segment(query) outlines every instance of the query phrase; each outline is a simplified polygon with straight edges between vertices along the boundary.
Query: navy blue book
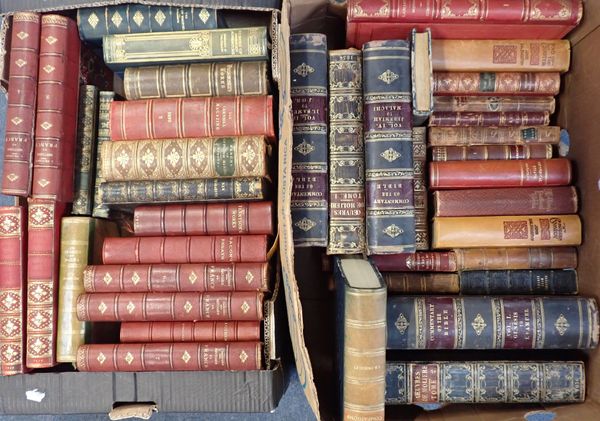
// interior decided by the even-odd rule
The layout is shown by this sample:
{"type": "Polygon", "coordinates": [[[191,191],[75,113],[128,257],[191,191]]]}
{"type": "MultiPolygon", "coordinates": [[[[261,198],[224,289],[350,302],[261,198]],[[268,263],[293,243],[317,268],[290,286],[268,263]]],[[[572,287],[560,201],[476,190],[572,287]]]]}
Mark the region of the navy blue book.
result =
{"type": "Polygon", "coordinates": [[[577,272],[574,270],[482,270],[480,271],[465,271],[460,273],[460,292],[464,294],[482,295],[489,294],[554,294],[558,295],[577,294],[578,290],[577,272]]]}

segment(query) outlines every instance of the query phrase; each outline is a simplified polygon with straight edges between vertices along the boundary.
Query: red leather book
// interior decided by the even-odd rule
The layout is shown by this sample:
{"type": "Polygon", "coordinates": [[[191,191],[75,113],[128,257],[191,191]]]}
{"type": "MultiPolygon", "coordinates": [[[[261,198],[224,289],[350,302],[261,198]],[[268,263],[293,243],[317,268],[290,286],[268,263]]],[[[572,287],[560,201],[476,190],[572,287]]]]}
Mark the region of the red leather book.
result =
{"type": "Polygon", "coordinates": [[[207,263],[230,262],[267,262],[267,235],[255,235],[229,236],[190,236],[168,237],[129,237],[125,238],[115,237],[104,239],[102,255],[104,264],[149,264],[172,263],[207,263]]]}
{"type": "Polygon", "coordinates": [[[262,202],[253,202],[202,204],[178,204],[158,206],[137,206],[134,212],[134,231],[136,236],[157,236],[164,235],[168,236],[185,235],[212,235],[273,234],[273,202],[262,202]]]}
{"type": "Polygon", "coordinates": [[[0,210],[0,375],[12,375],[26,372],[25,357],[25,336],[26,310],[25,306],[26,300],[26,242],[27,222],[25,209],[20,206],[2,206],[0,210]]]}
{"type": "Polygon", "coordinates": [[[372,261],[381,272],[400,272],[404,271],[427,272],[455,272],[457,269],[456,262],[456,258],[453,252],[418,252],[414,253],[406,253],[387,255],[375,255],[371,256],[372,261]]]}
{"type": "Polygon", "coordinates": [[[559,158],[557,159],[503,160],[431,162],[429,167],[430,189],[484,188],[493,187],[528,187],[569,185],[571,181],[571,162],[567,159],[559,158]]]}
{"type": "Polygon", "coordinates": [[[228,291],[269,291],[269,263],[199,263],[197,264],[160,264],[138,265],[93,265],[87,266],[83,274],[85,292],[205,292],[228,291]]]}
{"type": "Polygon", "coordinates": [[[237,96],[235,97],[211,97],[177,98],[124,101],[113,101],[110,110],[110,140],[162,139],[254,135],[262,135],[274,139],[272,96],[237,96]]]}
{"type": "Polygon", "coordinates": [[[139,372],[162,371],[187,371],[258,370],[262,368],[261,360],[262,344],[258,342],[218,342],[216,343],[185,343],[107,344],[83,345],[78,349],[77,358],[77,367],[80,372],[139,372]]]}
{"type": "Polygon", "coordinates": [[[558,95],[560,88],[560,73],[556,72],[462,72],[434,72],[433,85],[434,95],[540,95],[553,96],[558,95]]]}
{"type": "Polygon", "coordinates": [[[479,127],[488,126],[500,127],[513,126],[541,126],[548,125],[550,121],[550,116],[548,112],[441,112],[433,111],[428,122],[430,127],[439,126],[475,126],[479,127]]]}
{"type": "Polygon", "coordinates": [[[56,357],[55,353],[57,314],[60,249],[60,235],[61,217],[66,214],[66,207],[64,203],[43,199],[30,199],[28,207],[28,224],[27,287],[27,344],[26,363],[28,368],[44,368],[56,365],[56,357]]]}
{"type": "Polygon", "coordinates": [[[483,160],[512,160],[535,159],[548,159],[552,158],[553,152],[553,147],[549,144],[532,144],[530,145],[483,145],[461,146],[437,146],[431,148],[431,153],[432,161],[483,160]]]}
{"type": "Polygon", "coordinates": [[[6,111],[6,126],[4,152],[4,163],[2,183],[2,193],[8,195],[29,196],[31,189],[32,165],[32,158],[34,138],[40,36],[40,13],[20,12],[13,15],[10,54],[8,100],[6,111]]]}
{"type": "Polygon", "coordinates": [[[145,343],[152,342],[157,343],[180,342],[226,342],[259,341],[261,336],[260,321],[241,322],[236,320],[228,322],[127,322],[121,324],[120,333],[120,341],[124,343],[145,343]]]}
{"type": "Polygon", "coordinates": [[[533,215],[556,214],[572,214],[577,213],[578,203],[576,187],[547,187],[480,189],[437,191],[433,193],[435,216],[483,216],[506,215],[533,215]]]}
{"type": "Polygon", "coordinates": [[[536,143],[551,144],[558,144],[560,140],[560,126],[512,127],[472,127],[431,127],[428,129],[427,140],[429,146],[480,145],[503,144],[532,144],[536,143]]]}
{"type": "Polygon", "coordinates": [[[173,293],[155,293],[101,293],[83,294],[78,297],[77,304],[77,317],[82,321],[176,321],[255,321],[262,320],[263,316],[262,310],[263,294],[259,292],[226,292],[204,293],[189,292],[173,293]]]}

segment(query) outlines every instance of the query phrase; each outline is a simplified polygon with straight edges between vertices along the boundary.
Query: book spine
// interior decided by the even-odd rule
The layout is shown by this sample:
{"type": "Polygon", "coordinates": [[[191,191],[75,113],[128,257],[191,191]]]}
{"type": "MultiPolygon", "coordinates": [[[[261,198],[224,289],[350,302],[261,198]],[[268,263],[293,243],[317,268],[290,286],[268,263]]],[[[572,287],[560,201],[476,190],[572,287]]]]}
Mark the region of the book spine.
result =
{"type": "Polygon", "coordinates": [[[135,208],[133,221],[135,236],[149,236],[206,235],[233,235],[258,234],[273,235],[274,231],[273,222],[273,203],[266,201],[261,202],[252,202],[201,204],[150,206],[139,206],[135,208]]]}
{"type": "Polygon", "coordinates": [[[413,187],[412,114],[410,48],[406,41],[395,40],[391,41],[372,41],[363,47],[363,87],[365,144],[367,250],[369,254],[388,254],[415,251],[416,234],[415,227],[413,187]]]}
{"type": "Polygon", "coordinates": [[[546,296],[542,297],[438,296],[409,296],[396,295],[388,297],[387,308],[387,349],[587,349],[596,348],[598,341],[598,308],[594,298],[546,296]]]}
{"type": "Polygon", "coordinates": [[[330,123],[329,134],[330,169],[329,180],[330,187],[329,204],[329,235],[328,254],[351,254],[364,253],[366,249],[365,221],[364,172],[363,107],[362,88],[362,54],[357,49],[329,51],[329,87],[330,91],[329,108],[330,123]]]}
{"type": "Polygon", "coordinates": [[[247,178],[220,178],[162,181],[129,181],[100,183],[99,191],[105,206],[112,204],[134,204],[157,203],[186,202],[201,202],[247,200],[256,200],[265,199],[268,194],[268,187],[265,179],[257,177],[247,178]]]}
{"type": "Polygon", "coordinates": [[[263,319],[262,309],[263,297],[262,293],[254,292],[226,292],[204,293],[185,292],[179,293],[165,293],[153,292],[151,293],[104,293],[80,294],[77,300],[77,317],[82,321],[94,321],[98,322],[117,321],[133,321],[138,322],[159,321],[258,321],[263,319]]]}
{"type": "Polygon", "coordinates": [[[457,264],[457,270],[461,271],[480,270],[555,269],[572,269],[577,268],[577,250],[573,247],[530,247],[528,248],[488,248],[458,249],[454,250],[457,264]]]}
{"type": "Polygon", "coordinates": [[[430,117],[429,124],[430,127],[440,126],[447,127],[459,126],[464,127],[483,127],[530,126],[536,125],[541,126],[550,124],[549,113],[543,112],[443,112],[433,111],[430,117]]]}
{"type": "Polygon", "coordinates": [[[233,61],[246,61],[267,60],[269,56],[266,27],[248,27],[250,28],[219,29],[184,31],[176,33],[145,33],[108,35],[103,38],[103,53],[106,64],[114,70],[121,70],[125,67],[196,62],[233,61]]]}
{"type": "Polygon", "coordinates": [[[585,368],[583,362],[571,361],[552,362],[522,361],[506,362],[502,361],[476,362],[455,361],[451,362],[439,362],[417,363],[391,362],[386,365],[386,404],[465,403],[549,403],[583,402],[585,398],[585,368]]]}
{"type": "Polygon", "coordinates": [[[437,146],[431,148],[432,161],[480,160],[512,160],[535,159],[550,159],[553,155],[553,149],[552,145],[546,144],[533,144],[529,145],[483,145],[461,146],[437,146]]]}
{"type": "Polygon", "coordinates": [[[31,190],[32,170],[33,163],[32,158],[34,142],[39,55],[40,43],[40,13],[18,12],[12,17],[12,33],[10,43],[10,54],[8,99],[6,110],[6,120],[4,152],[4,163],[2,183],[2,193],[6,195],[28,196],[31,190]]]}
{"type": "Polygon", "coordinates": [[[545,112],[553,114],[555,110],[556,104],[554,97],[515,96],[505,96],[507,97],[491,96],[435,96],[433,100],[433,108],[435,111],[456,112],[545,112]]]}
{"type": "Polygon", "coordinates": [[[429,250],[430,235],[429,234],[428,201],[428,196],[426,180],[426,164],[427,158],[426,127],[414,127],[412,131],[413,141],[413,172],[414,176],[413,183],[413,190],[415,214],[415,244],[416,250],[429,250]]]}
{"type": "Polygon", "coordinates": [[[578,290],[577,272],[573,270],[495,270],[491,271],[469,271],[460,273],[460,294],[484,295],[505,294],[519,295],[523,294],[542,295],[562,295],[577,294],[578,290]]]}
{"type": "Polygon", "coordinates": [[[457,271],[457,266],[456,257],[453,252],[417,252],[415,253],[407,253],[388,255],[375,255],[370,258],[380,271],[392,271],[407,272],[411,271],[426,272],[453,272],[457,271]]]}
{"type": "Polygon", "coordinates": [[[555,214],[577,214],[578,204],[576,187],[563,187],[515,188],[458,190],[438,191],[433,193],[435,217],[449,216],[483,216],[506,215],[532,215],[555,214]]]}
{"type": "Polygon", "coordinates": [[[83,277],[82,285],[86,292],[92,293],[99,292],[213,292],[236,291],[269,291],[269,263],[220,263],[216,264],[180,264],[114,265],[89,265],[82,271],[83,277]]]}
{"type": "Polygon", "coordinates": [[[476,70],[482,72],[564,72],[568,70],[570,65],[570,44],[568,40],[468,40],[434,39],[432,43],[432,65],[434,71],[465,72],[476,70]]]}
{"type": "Polygon", "coordinates": [[[124,343],[152,343],[187,342],[229,342],[260,341],[260,322],[245,322],[234,321],[230,322],[129,322],[121,324],[120,333],[120,341],[124,343]]]}
{"type": "Polygon", "coordinates": [[[327,39],[324,34],[299,34],[290,36],[291,96],[292,103],[293,125],[292,173],[293,181],[291,197],[291,213],[294,245],[300,247],[328,247],[329,194],[327,103],[328,97],[328,88],[327,39]]]}
{"type": "Polygon", "coordinates": [[[559,94],[560,88],[560,74],[556,72],[508,72],[502,73],[484,72],[480,73],[474,72],[434,72],[433,90],[435,95],[541,95],[554,96],[559,94]]]}
{"type": "Polygon", "coordinates": [[[382,274],[388,287],[389,292],[408,294],[458,294],[461,290],[462,284],[459,285],[459,275],[454,273],[434,273],[412,272],[390,272],[382,274]]]}
{"type": "Polygon", "coordinates": [[[37,198],[43,198],[66,202],[71,202],[73,198],[73,187],[75,148],[75,141],[77,134],[77,117],[79,84],[80,44],[75,21],[59,15],[44,15],[42,19],[37,104],[32,195],[37,198]]]}
{"type": "Polygon", "coordinates": [[[231,235],[229,236],[189,236],[167,237],[146,237],[108,238],[104,241],[102,255],[104,264],[143,264],[182,263],[208,263],[267,262],[267,235],[245,235],[237,236],[231,235]]]}
{"type": "Polygon", "coordinates": [[[98,99],[98,88],[92,85],[86,85],[82,87],[79,105],[77,143],[75,163],[75,173],[73,206],[72,213],[76,215],[91,215],[93,201],[89,195],[92,190],[95,158],[96,158],[95,141],[97,135],[98,99]]]}
{"type": "Polygon", "coordinates": [[[487,187],[530,187],[553,186],[564,186],[571,183],[571,163],[568,159],[558,158],[557,159],[505,160],[473,161],[430,162],[429,171],[430,189],[482,188],[487,187]]]}
{"type": "Polygon", "coordinates": [[[110,140],[121,140],[169,139],[255,135],[264,136],[270,139],[274,139],[272,96],[232,96],[224,97],[172,98],[129,101],[113,101],[110,105],[110,140]]]}
{"type": "Polygon", "coordinates": [[[109,198],[105,198],[104,192],[100,185],[105,181],[102,176],[101,169],[102,158],[101,155],[101,145],[105,142],[110,141],[110,107],[115,98],[115,92],[111,91],[99,91],[98,118],[98,125],[96,143],[95,148],[96,152],[95,163],[95,177],[93,185],[93,195],[94,193],[92,216],[100,218],[108,218],[109,212],[109,208],[105,202],[109,198]]]}
{"type": "Polygon", "coordinates": [[[27,371],[25,363],[25,352],[26,300],[26,278],[27,220],[24,208],[19,206],[2,206],[0,210],[0,260],[0,375],[11,375],[23,373],[27,371]]]}
{"type": "Polygon", "coordinates": [[[581,245],[582,237],[581,221],[577,215],[558,215],[526,216],[493,216],[471,217],[439,217],[433,219],[433,241],[432,248],[436,249],[453,248],[508,247],[569,246],[581,245]],[[472,227],[477,227],[477,236],[467,235],[474,232],[472,227]]]}
{"type": "Polygon", "coordinates": [[[77,361],[78,370],[84,372],[140,372],[163,371],[217,371],[232,370],[236,371],[253,370],[260,370],[262,366],[262,344],[258,342],[224,342],[222,343],[175,343],[157,344],[153,343],[139,344],[106,344],[84,345],[78,350],[77,361]]]}
{"type": "Polygon", "coordinates": [[[142,67],[129,67],[125,69],[123,81],[125,96],[129,100],[183,97],[263,95],[269,94],[269,86],[267,76],[267,61],[253,61],[251,62],[195,63],[191,64],[142,67]]]}
{"type": "Polygon", "coordinates": [[[554,126],[539,126],[535,127],[430,127],[428,130],[428,144],[431,146],[458,146],[481,145],[494,145],[517,144],[521,145],[538,143],[551,144],[558,144],[560,140],[560,127],[554,126]]]}

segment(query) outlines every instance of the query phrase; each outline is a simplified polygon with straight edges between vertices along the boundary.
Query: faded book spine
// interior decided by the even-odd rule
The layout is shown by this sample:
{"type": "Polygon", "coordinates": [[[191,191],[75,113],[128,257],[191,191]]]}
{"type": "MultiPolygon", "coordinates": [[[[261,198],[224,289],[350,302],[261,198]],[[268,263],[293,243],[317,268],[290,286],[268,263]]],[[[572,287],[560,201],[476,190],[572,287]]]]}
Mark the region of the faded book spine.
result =
{"type": "Polygon", "coordinates": [[[375,255],[370,258],[380,271],[397,271],[401,272],[405,271],[432,272],[453,272],[457,271],[456,255],[452,252],[425,252],[421,251],[414,253],[406,253],[387,255],[375,255]]]}
{"type": "Polygon", "coordinates": [[[431,115],[428,123],[430,127],[483,127],[532,126],[541,126],[548,125],[550,121],[549,113],[545,112],[448,112],[434,111],[431,115]]]}
{"type": "Polygon", "coordinates": [[[454,273],[435,273],[413,272],[388,272],[382,274],[390,292],[406,294],[429,294],[433,293],[440,294],[458,294],[461,290],[461,286],[459,282],[459,275],[454,273]]]}
{"type": "Polygon", "coordinates": [[[428,144],[431,146],[445,146],[494,145],[517,144],[519,145],[539,143],[552,144],[558,144],[560,140],[560,127],[554,126],[537,126],[535,127],[430,127],[428,130],[428,144]]]}
{"type": "Polygon", "coordinates": [[[502,73],[486,72],[434,72],[433,89],[435,95],[540,95],[553,96],[558,95],[560,88],[560,74],[556,72],[506,72],[502,73]]]}
{"type": "Polygon", "coordinates": [[[362,55],[360,50],[350,49],[329,51],[329,86],[330,90],[329,109],[330,123],[329,134],[330,168],[329,181],[330,185],[329,208],[329,233],[328,254],[353,254],[366,252],[365,221],[364,171],[363,107],[362,88],[362,55]]]}
{"type": "Polygon", "coordinates": [[[95,162],[95,178],[93,184],[93,205],[92,216],[102,218],[107,218],[109,214],[109,209],[105,202],[105,196],[100,184],[105,181],[102,176],[101,171],[101,164],[102,160],[101,153],[101,145],[105,142],[110,141],[110,107],[115,98],[115,92],[111,91],[100,91],[99,95],[97,131],[97,135],[95,149],[96,153],[95,162]]]}
{"type": "Polygon", "coordinates": [[[426,141],[426,127],[414,127],[412,131],[413,141],[413,172],[414,176],[413,183],[413,189],[415,213],[415,244],[416,250],[429,250],[430,235],[429,230],[428,205],[428,195],[426,177],[427,146],[426,141]]]}
{"type": "Polygon", "coordinates": [[[261,334],[261,325],[259,321],[250,321],[246,322],[236,321],[229,322],[125,322],[120,325],[120,341],[124,343],[158,343],[181,342],[230,342],[259,341],[261,334]]]}
{"type": "Polygon", "coordinates": [[[529,145],[483,145],[461,146],[435,146],[431,148],[432,161],[478,160],[512,160],[535,159],[550,159],[553,155],[553,146],[549,144],[533,144],[529,145]]]}
{"type": "Polygon", "coordinates": [[[435,96],[433,100],[433,108],[435,111],[466,112],[514,112],[518,111],[529,112],[546,112],[553,114],[555,110],[556,102],[554,97],[516,96],[435,96]]]}
{"type": "Polygon", "coordinates": [[[536,269],[566,269],[577,268],[577,250],[573,247],[530,247],[528,248],[488,248],[456,249],[453,251],[457,262],[457,270],[461,271],[478,270],[536,269]]]}
{"type": "Polygon", "coordinates": [[[394,295],[387,298],[387,349],[588,349],[595,348],[598,343],[598,308],[594,298],[547,296],[542,297],[442,296],[410,296],[394,295]]]}
{"type": "Polygon", "coordinates": [[[539,295],[561,295],[578,294],[578,283],[577,272],[572,270],[488,270],[486,271],[466,271],[460,273],[460,293],[464,294],[483,295],[505,294],[516,295],[526,294],[539,295]]]}

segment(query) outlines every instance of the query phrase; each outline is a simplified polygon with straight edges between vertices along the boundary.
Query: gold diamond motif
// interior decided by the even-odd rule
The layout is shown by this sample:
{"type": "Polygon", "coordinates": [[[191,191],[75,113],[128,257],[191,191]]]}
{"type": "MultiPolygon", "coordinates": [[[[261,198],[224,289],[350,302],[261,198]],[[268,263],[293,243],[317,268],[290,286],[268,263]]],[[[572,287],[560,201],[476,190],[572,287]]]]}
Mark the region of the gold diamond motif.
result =
{"type": "Polygon", "coordinates": [[[136,307],[135,306],[132,301],[129,301],[129,302],[126,308],[129,314],[132,314],[136,307]]]}
{"type": "Polygon", "coordinates": [[[58,39],[53,36],[49,36],[45,38],[45,39],[48,44],[52,45],[58,41],[58,39]]]}
{"type": "Polygon", "coordinates": [[[248,161],[245,163],[249,164],[253,164],[252,163],[256,157],[256,154],[252,147],[249,144],[246,149],[247,150],[242,153],[242,157],[248,161]]]}
{"type": "Polygon", "coordinates": [[[245,277],[246,281],[250,284],[251,284],[254,278],[253,274],[249,271],[248,271],[245,277]]]}
{"type": "Polygon", "coordinates": [[[133,21],[140,27],[144,20],[144,15],[138,10],[137,10],[133,17],[133,21]]]}
{"type": "Polygon", "coordinates": [[[182,356],[181,359],[187,364],[191,358],[191,357],[187,350],[186,350],[182,356]]]}
{"type": "Polygon", "coordinates": [[[129,351],[124,358],[126,362],[130,365],[131,365],[134,360],[134,358],[133,356],[129,351]]]}
{"type": "Polygon", "coordinates": [[[194,284],[197,280],[198,278],[195,272],[193,271],[192,271],[189,276],[188,279],[191,284],[194,284]]]}
{"type": "Polygon", "coordinates": [[[380,152],[380,156],[389,162],[393,162],[401,156],[401,154],[399,153],[394,149],[391,147],[381,153],[380,152]]]}
{"type": "Polygon", "coordinates": [[[38,184],[43,188],[47,187],[50,183],[50,181],[45,179],[42,179],[38,181],[38,184]]]}
{"type": "Polygon", "coordinates": [[[27,64],[27,61],[24,60],[19,58],[19,59],[15,61],[15,64],[20,68],[27,64]]]}
{"type": "Polygon", "coordinates": [[[171,166],[176,166],[179,161],[181,157],[178,151],[176,150],[172,150],[166,158],[169,162],[171,166]]]}
{"type": "Polygon", "coordinates": [[[106,312],[107,308],[108,308],[104,302],[101,302],[99,306],[98,305],[98,309],[103,315],[106,312]]]}
{"type": "Polygon", "coordinates": [[[32,292],[33,297],[38,301],[39,301],[44,297],[45,293],[44,289],[40,286],[38,285],[36,289],[32,292]]]}
{"type": "Polygon", "coordinates": [[[166,19],[166,17],[162,10],[159,10],[154,17],[156,22],[160,25],[158,26],[162,26],[162,25],[166,19]]]}
{"type": "Polygon", "coordinates": [[[383,232],[387,235],[392,238],[395,238],[401,234],[405,232],[403,230],[395,224],[392,224],[384,229],[383,232]]]}
{"type": "Polygon", "coordinates": [[[29,35],[27,32],[21,31],[20,32],[16,34],[18,38],[22,40],[26,39],[29,35]]]}
{"type": "Polygon", "coordinates": [[[107,286],[108,285],[112,282],[113,279],[111,275],[108,272],[104,275],[103,280],[107,286]]]}
{"type": "Polygon", "coordinates": [[[155,159],[155,157],[151,150],[147,150],[142,157],[142,160],[146,166],[149,166],[153,164],[155,159]]]}
{"type": "Polygon", "coordinates": [[[9,320],[4,327],[4,329],[8,335],[12,336],[18,328],[16,324],[11,320],[9,320]]]}
{"type": "Polygon", "coordinates": [[[475,331],[476,335],[479,336],[482,334],[487,325],[481,314],[478,313],[471,324],[471,325],[475,331]]]}
{"type": "MultiPolygon", "coordinates": [[[[13,220],[13,219],[9,217],[5,217],[0,224],[3,230],[7,232],[11,232],[15,227],[16,229],[16,224],[13,220]]],[[[9,298],[12,295],[8,295],[9,298]]],[[[10,179],[10,174],[8,178],[10,179]]],[[[11,181],[15,181],[13,180],[11,179],[11,181]]]]}
{"type": "Polygon", "coordinates": [[[378,79],[389,85],[390,84],[399,78],[398,74],[397,74],[392,71],[388,69],[387,70],[378,76],[378,79]]]}
{"type": "Polygon", "coordinates": [[[563,336],[566,332],[570,326],[570,325],[567,320],[563,314],[560,314],[556,321],[555,321],[554,325],[558,332],[560,336],[563,336]]]}
{"type": "Polygon", "coordinates": [[[118,28],[122,22],[123,20],[121,16],[118,11],[115,11],[111,18],[112,23],[118,28]]]}
{"type": "Polygon", "coordinates": [[[38,338],[31,346],[31,347],[37,354],[41,353],[41,352],[44,347],[44,343],[38,338]]]}
{"type": "Polygon", "coordinates": [[[245,300],[241,306],[241,309],[245,315],[250,309],[250,306],[245,300]]]}
{"type": "Polygon", "coordinates": [[[97,358],[97,360],[102,366],[106,360],[106,356],[101,352],[100,352],[97,358]]]}
{"type": "Polygon", "coordinates": [[[309,154],[315,150],[315,147],[311,144],[307,142],[303,138],[303,142],[294,147],[295,150],[305,156],[309,154]]]}
{"type": "Polygon", "coordinates": [[[295,223],[294,225],[306,232],[308,232],[308,231],[316,226],[316,223],[308,218],[305,217],[295,223]]]}
{"type": "Polygon", "coordinates": [[[210,17],[210,13],[205,9],[203,8],[199,13],[199,17],[202,22],[206,24],[206,23],[210,17]]]}
{"type": "Polygon", "coordinates": [[[22,123],[23,119],[19,118],[21,117],[16,116],[12,118],[11,121],[14,125],[20,125],[18,124],[22,123]]]}
{"type": "Polygon", "coordinates": [[[137,285],[140,281],[141,278],[140,277],[137,272],[134,272],[131,279],[134,285],[137,285]]]}
{"type": "Polygon", "coordinates": [[[292,70],[292,71],[302,77],[305,77],[315,72],[315,69],[309,65],[304,62],[292,70]]]}
{"type": "Polygon", "coordinates": [[[188,301],[187,300],[184,306],[185,307],[183,307],[186,313],[190,313],[193,308],[193,305],[188,301]]]}
{"type": "Polygon", "coordinates": [[[4,352],[3,355],[7,361],[11,361],[17,354],[17,352],[13,347],[9,345],[4,352]]]}
{"type": "Polygon", "coordinates": [[[204,160],[205,160],[206,156],[204,152],[200,150],[197,150],[192,157],[198,167],[204,160]]]}
{"type": "Polygon", "coordinates": [[[239,356],[241,362],[244,363],[247,361],[248,357],[247,353],[243,350],[242,350],[239,356]]]}
{"type": "Polygon", "coordinates": [[[91,27],[95,29],[98,23],[99,23],[99,19],[95,13],[93,11],[88,18],[88,23],[89,23],[91,27]]]}
{"type": "Polygon", "coordinates": [[[52,73],[55,69],[55,67],[49,64],[48,64],[42,68],[48,74],[52,73]]]}
{"type": "Polygon", "coordinates": [[[45,323],[46,319],[40,312],[38,312],[34,315],[36,316],[32,318],[32,321],[35,326],[39,328],[40,327],[45,323]]]}
{"type": "Polygon", "coordinates": [[[404,313],[400,313],[395,323],[395,327],[396,327],[400,334],[404,334],[405,332],[408,328],[410,324],[406,318],[403,314],[404,313]]]}
{"type": "Polygon", "coordinates": [[[44,130],[46,130],[50,129],[53,125],[50,123],[46,121],[42,123],[41,126],[44,130]]]}
{"type": "Polygon", "coordinates": [[[12,308],[17,302],[17,301],[12,294],[8,294],[10,295],[7,295],[3,302],[3,306],[6,308],[12,308]]]}
{"type": "Polygon", "coordinates": [[[19,176],[13,173],[11,173],[7,175],[7,178],[12,182],[13,182],[19,178],[19,176]]]}
{"type": "Polygon", "coordinates": [[[116,159],[120,165],[121,167],[125,167],[129,162],[129,155],[123,150],[122,150],[119,155],[116,159]]]}

